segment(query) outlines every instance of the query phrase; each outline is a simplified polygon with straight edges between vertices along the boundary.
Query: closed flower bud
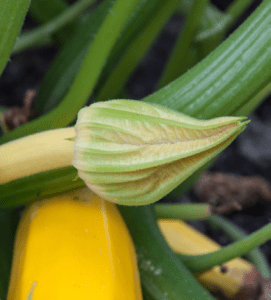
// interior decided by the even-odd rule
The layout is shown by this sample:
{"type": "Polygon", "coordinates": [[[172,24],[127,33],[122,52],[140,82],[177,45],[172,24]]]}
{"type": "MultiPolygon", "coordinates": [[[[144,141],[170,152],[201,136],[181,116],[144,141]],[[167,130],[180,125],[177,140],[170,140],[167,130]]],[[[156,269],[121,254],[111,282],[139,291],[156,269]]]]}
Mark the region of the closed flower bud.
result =
{"type": "Polygon", "coordinates": [[[129,205],[140,205],[147,204],[157,201],[167,194],[198,169],[228,146],[245,127],[247,123],[243,117],[224,117],[208,120],[199,120],[161,106],[144,102],[131,100],[113,100],[111,101],[95,103],[83,109],[79,112],[77,123],[75,127],[76,131],[73,165],[78,169],[78,174],[90,189],[106,200],[120,204],[129,205]]]}

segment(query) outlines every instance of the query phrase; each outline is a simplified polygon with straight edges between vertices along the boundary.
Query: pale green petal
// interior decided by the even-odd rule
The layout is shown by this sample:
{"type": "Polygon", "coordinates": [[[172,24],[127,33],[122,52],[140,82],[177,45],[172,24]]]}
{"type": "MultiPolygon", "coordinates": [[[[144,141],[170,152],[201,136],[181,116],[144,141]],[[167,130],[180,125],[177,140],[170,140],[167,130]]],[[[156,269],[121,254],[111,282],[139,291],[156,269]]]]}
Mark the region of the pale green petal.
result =
{"type": "Polygon", "coordinates": [[[73,165],[79,170],[78,174],[92,190],[105,199],[114,202],[129,205],[139,205],[154,202],[160,199],[212,158],[224,149],[246,126],[245,118],[239,117],[225,117],[208,120],[198,120],[158,105],[130,100],[114,100],[110,101],[95,103],[88,107],[82,109],[79,113],[76,130],[73,165]]]}
{"type": "Polygon", "coordinates": [[[186,139],[178,136],[178,129],[172,132],[168,130],[169,134],[167,136],[167,130],[157,125],[152,127],[158,138],[148,139],[152,141],[132,144],[134,143],[120,133],[118,136],[116,132],[115,142],[103,142],[92,140],[88,141],[80,138],[80,130],[74,148],[77,154],[74,159],[73,163],[76,167],[86,171],[101,172],[113,172],[134,171],[139,169],[143,169],[171,162],[209,149],[222,142],[239,129],[239,123],[235,123],[217,127],[215,131],[213,128],[209,131],[197,130],[197,136],[191,138],[187,135],[186,139]]]}
{"type": "Polygon", "coordinates": [[[154,167],[152,168],[151,168],[140,170],[129,172],[122,172],[118,173],[112,172],[113,173],[105,172],[97,172],[79,171],[80,175],[81,178],[85,181],[89,181],[96,184],[102,184],[121,183],[129,181],[135,181],[149,177],[158,169],[158,167],[154,167]]]}

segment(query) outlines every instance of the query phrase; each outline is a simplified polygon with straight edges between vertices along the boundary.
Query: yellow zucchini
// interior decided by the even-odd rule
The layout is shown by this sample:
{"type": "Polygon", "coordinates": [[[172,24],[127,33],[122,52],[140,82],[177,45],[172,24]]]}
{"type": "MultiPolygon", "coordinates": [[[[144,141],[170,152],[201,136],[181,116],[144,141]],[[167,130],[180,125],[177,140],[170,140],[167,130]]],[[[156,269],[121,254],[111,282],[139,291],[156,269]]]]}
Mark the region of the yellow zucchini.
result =
{"type": "Polygon", "coordinates": [[[2,158],[0,166],[0,184],[2,184],[21,178],[50,170],[69,166],[72,162],[73,154],[73,143],[69,139],[75,138],[75,132],[73,127],[67,127],[69,128],[64,128],[45,131],[24,137],[5,144],[0,146],[0,157],[2,158]]]}
{"type": "Polygon", "coordinates": [[[43,200],[32,204],[24,211],[17,230],[11,276],[7,300],[49,300],[71,300],[75,299],[82,300],[92,299],[137,300],[142,300],[141,289],[135,249],[127,228],[116,206],[113,204],[103,200],[85,188],[62,195],[43,200]]]}
{"type": "MultiPolygon", "coordinates": [[[[254,267],[252,264],[241,258],[237,258],[224,263],[222,269],[220,266],[216,266],[209,270],[198,274],[194,274],[199,282],[203,284],[207,289],[213,292],[219,292],[231,300],[238,293],[245,282],[246,277],[254,271],[254,267]]],[[[175,253],[194,255],[202,254],[218,250],[221,246],[206,236],[184,222],[176,219],[159,219],[158,224],[166,240],[175,253]]]]}

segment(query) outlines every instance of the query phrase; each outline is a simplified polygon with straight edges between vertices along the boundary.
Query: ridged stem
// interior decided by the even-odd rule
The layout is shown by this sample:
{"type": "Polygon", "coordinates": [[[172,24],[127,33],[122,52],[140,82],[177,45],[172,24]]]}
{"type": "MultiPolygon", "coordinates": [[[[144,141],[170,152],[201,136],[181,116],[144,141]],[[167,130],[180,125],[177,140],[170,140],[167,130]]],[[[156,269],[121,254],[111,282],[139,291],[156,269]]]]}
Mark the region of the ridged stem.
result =
{"type": "Polygon", "coordinates": [[[157,92],[143,99],[144,101],[157,103],[192,116],[205,119],[233,114],[248,102],[265,87],[271,80],[271,15],[271,1],[264,1],[256,10],[232,35],[207,57],[197,65],[185,74],[157,92]]]}

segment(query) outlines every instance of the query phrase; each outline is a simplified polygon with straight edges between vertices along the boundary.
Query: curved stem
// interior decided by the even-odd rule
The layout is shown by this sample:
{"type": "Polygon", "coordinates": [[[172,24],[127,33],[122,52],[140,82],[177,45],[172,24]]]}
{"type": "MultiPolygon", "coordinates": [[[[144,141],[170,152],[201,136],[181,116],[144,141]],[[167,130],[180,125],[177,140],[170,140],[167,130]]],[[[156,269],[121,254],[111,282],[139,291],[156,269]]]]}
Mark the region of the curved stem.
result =
{"type": "MultiPolygon", "coordinates": [[[[232,223],[224,218],[220,216],[214,216],[207,220],[211,227],[215,229],[220,229],[230,238],[234,241],[238,241],[244,238],[248,235],[247,234],[235,224],[232,223]]],[[[256,248],[257,249],[254,249],[250,252],[244,255],[256,266],[256,267],[260,272],[264,278],[269,279],[267,278],[271,278],[271,273],[267,262],[264,256],[261,252],[260,249],[256,248]]]]}
{"type": "Polygon", "coordinates": [[[210,269],[215,266],[220,265],[225,262],[237,257],[242,256],[250,251],[255,248],[261,245],[271,239],[271,223],[262,228],[246,237],[234,243],[219,250],[215,251],[211,253],[200,255],[178,255],[186,266],[193,272],[199,272],[204,271],[210,269]]]}

